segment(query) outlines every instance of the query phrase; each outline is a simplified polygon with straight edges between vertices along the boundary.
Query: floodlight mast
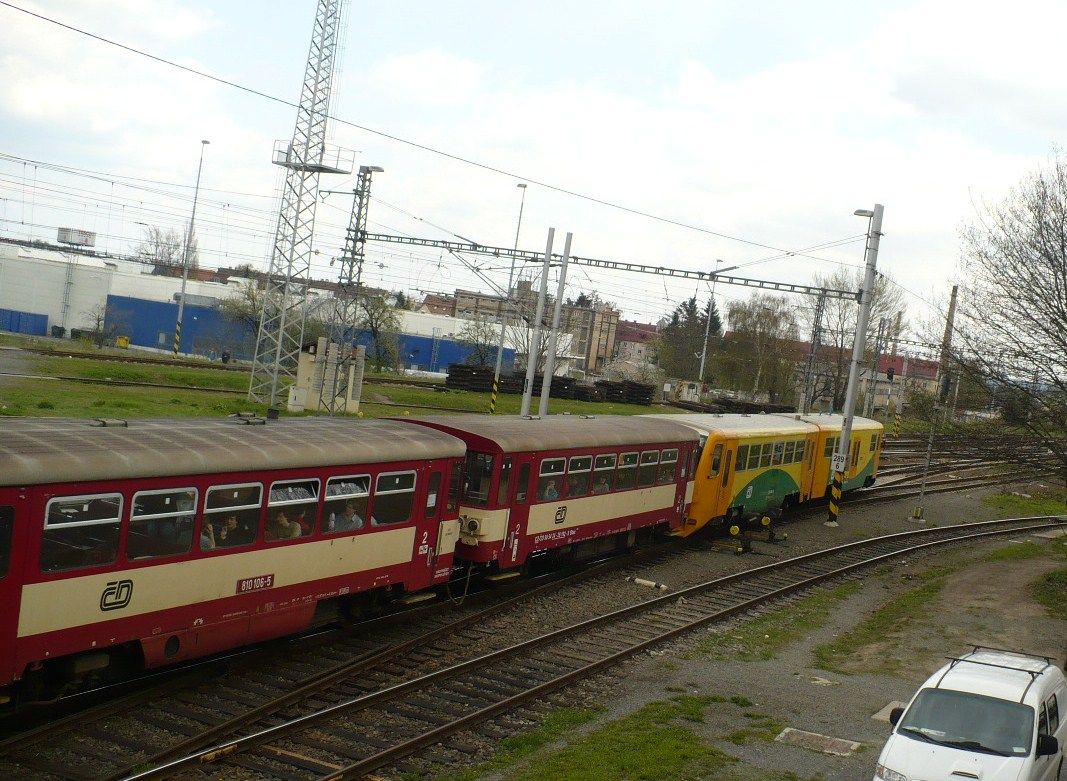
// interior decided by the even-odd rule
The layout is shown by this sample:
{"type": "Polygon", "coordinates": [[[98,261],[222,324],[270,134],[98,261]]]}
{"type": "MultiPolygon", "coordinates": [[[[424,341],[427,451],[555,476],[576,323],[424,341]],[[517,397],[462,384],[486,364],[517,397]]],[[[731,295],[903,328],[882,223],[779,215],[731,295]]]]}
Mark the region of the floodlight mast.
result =
{"type": "Polygon", "coordinates": [[[836,452],[833,456],[831,467],[833,474],[828,516],[825,526],[837,527],[841,495],[849,458],[854,411],[858,388],[859,373],[865,351],[867,327],[869,322],[876,275],[877,256],[882,229],[883,205],[876,203],[873,210],[862,209],[854,211],[855,215],[870,219],[866,245],[866,264],[863,285],[860,291],[860,302],[853,351],[844,404],[842,429],[836,452]]]}

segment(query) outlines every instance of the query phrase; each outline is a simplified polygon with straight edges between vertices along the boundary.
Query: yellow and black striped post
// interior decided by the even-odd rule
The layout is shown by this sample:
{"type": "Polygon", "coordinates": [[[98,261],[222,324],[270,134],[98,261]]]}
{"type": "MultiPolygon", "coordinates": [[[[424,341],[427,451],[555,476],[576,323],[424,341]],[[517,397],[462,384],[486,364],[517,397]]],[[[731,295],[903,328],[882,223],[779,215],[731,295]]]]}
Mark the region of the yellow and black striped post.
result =
{"type": "Polygon", "coordinates": [[[830,526],[838,526],[837,520],[840,510],[840,504],[842,493],[843,473],[839,472],[834,472],[833,479],[831,486],[830,497],[828,505],[829,510],[826,524],[830,526]]]}
{"type": "Polygon", "coordinates": [[[175,334],[173,344],[173,355],[178,356],[180,348],[182,325],[180,320],[176,322],[175,334]]]}
{"type": "Polygon", "coordinates": [[[495,376],[492,385],[489,412],[491,414],[495,414],[496,404],[498,392],[498,383],[495,376]]]}
{"type": "Polygon", "coordinates": [[[894,416],[893,429],[893,434],[894,438],[899,438],[900,434],[901,424],[901,413],[899,407],[895,412],[894,416]]]}

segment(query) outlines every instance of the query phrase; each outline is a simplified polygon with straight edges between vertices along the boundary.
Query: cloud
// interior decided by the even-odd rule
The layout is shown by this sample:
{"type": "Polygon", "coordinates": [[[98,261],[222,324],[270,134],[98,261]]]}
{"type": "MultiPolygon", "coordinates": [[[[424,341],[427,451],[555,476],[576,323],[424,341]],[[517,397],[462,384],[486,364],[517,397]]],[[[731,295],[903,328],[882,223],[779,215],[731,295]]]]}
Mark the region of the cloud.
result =
{"type": "Polygon", "coordinates": [[[372,70],[371,79],[381,90],[392,93],[396,99],[431,106],[455,105],[469,102],[482,88],[486,67],[476,62],[453,55],[441,49],[430,49],[402,55],[392,56],[377,64],[372,70]]]}

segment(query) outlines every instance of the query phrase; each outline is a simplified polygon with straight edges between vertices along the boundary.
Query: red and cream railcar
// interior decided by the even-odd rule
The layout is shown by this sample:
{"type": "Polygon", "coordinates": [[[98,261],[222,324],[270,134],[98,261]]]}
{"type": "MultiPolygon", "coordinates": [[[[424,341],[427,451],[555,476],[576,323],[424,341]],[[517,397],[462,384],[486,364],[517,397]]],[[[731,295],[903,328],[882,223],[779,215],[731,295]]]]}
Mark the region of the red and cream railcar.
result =
{"type": "Polygon", "coordinates": [[[33,672],[35,681],[65,679],[121,662],[153,667],[297,631],[367,598],[423,589],[450,578],[458,529],[456,498],[466,448],[460,438],[397,422],[306,418],[265,422],[260,420],[91,422],[87,421],[0,421],[0,692],[33,672]]]}
{"type": "Polygon", "coordinates": [[[656,527],[672,530],[682,525],[692,495],[691,460],[699,439],[691,429],[669,421],[627,416],[554,416],[546,418],[471,416],[404,418],[409,421],[455,435],[467,444],[465,484],[460,500],[460,538],[455,556],[460,559],[505,570],[521,567],[533,555],[555,550],[580,556],[623,544],[632,544],[640,530],[656,527]]]}

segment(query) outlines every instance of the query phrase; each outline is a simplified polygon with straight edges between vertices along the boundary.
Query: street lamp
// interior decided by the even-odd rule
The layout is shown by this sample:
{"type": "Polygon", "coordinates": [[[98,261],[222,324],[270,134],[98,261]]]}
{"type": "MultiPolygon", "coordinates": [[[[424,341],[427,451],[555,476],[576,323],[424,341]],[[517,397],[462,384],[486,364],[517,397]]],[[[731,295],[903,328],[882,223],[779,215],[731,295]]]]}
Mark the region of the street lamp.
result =
{"type": "MultiPolygon", "coordinates": [[[[502,306],[500,322],[501,329],[497,352],[490,402],[490,414],[494,414],[502,365],[502,360],[505,338],[507,318],[502,306]]],[[[527,187],[527,183],[520,183],[516,185],[522,192],[513,249],[517,251],[517,247],[521,228],[525,196],[527,187]]],[[[515,266],[515,254],[512,255],[505,301],[504,305],[510,303],[515,266]]]]}
{"type": "Polygon", "coordinates": [[[180,350],[181,334],[183,322],[191,243],[193,236],[204,151],[204,148],[211,142],[205,139],[201,141],[201,147],[191,216],[187,233],[183,255],[182,272],[182,278],[179,303],[173,347],[173,352],[176,357],[180,350]]]}
{"type": "Polygon", "coordinates": [[[724,262],[720,259],[716,259],[716,269],[712,274],[712,285],[711,285],[709,309],[699,369],[698,380],[702,385],[703,382],[704,372],[710,333],[712,307],[714,300],[715,284],[719,274],[739,268],[737,265],[731,266],[721,270],[718,265],[724,262]]]}

